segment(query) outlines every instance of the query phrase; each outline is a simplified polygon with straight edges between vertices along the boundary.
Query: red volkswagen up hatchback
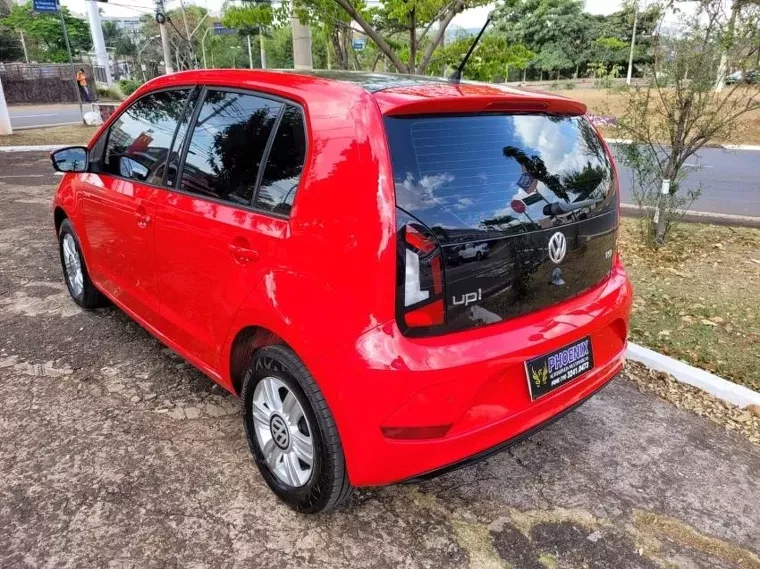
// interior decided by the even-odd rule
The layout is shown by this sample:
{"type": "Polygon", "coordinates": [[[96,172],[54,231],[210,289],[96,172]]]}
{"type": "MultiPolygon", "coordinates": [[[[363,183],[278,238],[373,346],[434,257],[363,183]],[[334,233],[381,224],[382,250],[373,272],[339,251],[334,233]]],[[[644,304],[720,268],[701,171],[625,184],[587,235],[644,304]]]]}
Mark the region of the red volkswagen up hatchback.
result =
{"type": "Polygon", "coordinates": [[[87,309],[111,301],[226,389],[242,397],[246,437],[264,480],[280,498],[302,513],[324,511],[344,502],[352,488],[429,477],[497,451],[580,404],[613,378],[623,367],[632,290],[617,253],[618,184],[611,154],[575,100],[502,87],[395,75],[317,72],[303,73],[219,70],[180,73],[150,81],[125,102],[88,145],[53,152],[54,167],[65,173],[54,199],[54,217],[66,283],[74,301],[87,309]]]}

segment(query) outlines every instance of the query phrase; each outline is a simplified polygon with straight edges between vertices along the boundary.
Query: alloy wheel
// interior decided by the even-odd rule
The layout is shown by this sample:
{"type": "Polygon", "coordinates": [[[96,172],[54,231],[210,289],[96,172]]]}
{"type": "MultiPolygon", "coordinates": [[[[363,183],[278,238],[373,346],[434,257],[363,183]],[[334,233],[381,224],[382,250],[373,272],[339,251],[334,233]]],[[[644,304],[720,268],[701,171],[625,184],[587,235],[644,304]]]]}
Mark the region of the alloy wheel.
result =
{"type": "Polygon", "coordinates": [[[84,284],[81,259],[79,254],[73,237],[70,233],[66,233],[63,238],[62,248],[65,268],[68,282],[74,296],[77,297],[83,293],[84,288],[84,284]]]}

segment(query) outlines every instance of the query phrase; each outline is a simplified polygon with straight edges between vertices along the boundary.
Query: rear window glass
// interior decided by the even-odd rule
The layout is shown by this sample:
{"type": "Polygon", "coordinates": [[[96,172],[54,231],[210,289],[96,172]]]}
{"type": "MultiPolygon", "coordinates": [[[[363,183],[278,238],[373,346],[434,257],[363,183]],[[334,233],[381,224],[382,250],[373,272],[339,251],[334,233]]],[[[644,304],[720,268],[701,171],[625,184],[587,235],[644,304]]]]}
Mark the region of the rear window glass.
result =
{"type": "Polygon", "coordinates": [[[436,117],[386,118],[385,122],[393,166],[397,205],[430,227],[476,231],[518,232],[547,227],[592,216],[614,207],[612,169],[601,142],[592,126],[582,117],[542,115],[478,115],[436,117]]]}

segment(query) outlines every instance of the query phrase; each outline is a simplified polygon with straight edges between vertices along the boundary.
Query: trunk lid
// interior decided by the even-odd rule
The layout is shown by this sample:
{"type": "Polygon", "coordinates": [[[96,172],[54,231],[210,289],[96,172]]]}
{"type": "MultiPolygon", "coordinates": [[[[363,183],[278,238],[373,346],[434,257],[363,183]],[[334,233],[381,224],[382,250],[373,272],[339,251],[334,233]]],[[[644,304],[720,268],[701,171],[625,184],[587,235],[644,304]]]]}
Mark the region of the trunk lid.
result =
{"type": "Polygon", "coordinates": [[[544,308],[576,295],[598,283],[610,273],[615,255],[618,220],[616,173],[603,143],[592,126],[584,117],[535,113],[511,114],[484,114],[388,117],[384,118],[393,166],[397,206],[432,233],[438,241],[443,259],[445,324],[431,329],[429,333],[459,330],[498,322],[544,308]]]}

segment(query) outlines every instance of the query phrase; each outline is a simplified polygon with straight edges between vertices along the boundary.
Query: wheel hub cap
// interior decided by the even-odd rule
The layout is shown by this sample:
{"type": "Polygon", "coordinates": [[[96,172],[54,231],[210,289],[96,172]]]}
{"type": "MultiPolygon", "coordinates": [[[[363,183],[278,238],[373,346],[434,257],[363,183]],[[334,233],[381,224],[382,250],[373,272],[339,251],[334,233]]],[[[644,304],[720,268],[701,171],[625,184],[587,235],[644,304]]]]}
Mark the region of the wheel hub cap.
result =
{"type": "Polygon", "coordinates": [[[300,402],[290,388],[277,377],[269,376],[259,381],[254,390],[252,405],[252,416],[255,436],[267,467],[278,480],[290,486],[297,487],[305,485],[311,477],[314,461],[314,446],[311,427],[300,402]]]}
{"type": "Polygon", "coordinates": [[[273,414],[270,423],[270,429],[273,440],[277,446],[284,450],[288,448],[290,440],[288,429],[284,419],[277,414],[273,414]]]}

